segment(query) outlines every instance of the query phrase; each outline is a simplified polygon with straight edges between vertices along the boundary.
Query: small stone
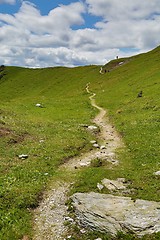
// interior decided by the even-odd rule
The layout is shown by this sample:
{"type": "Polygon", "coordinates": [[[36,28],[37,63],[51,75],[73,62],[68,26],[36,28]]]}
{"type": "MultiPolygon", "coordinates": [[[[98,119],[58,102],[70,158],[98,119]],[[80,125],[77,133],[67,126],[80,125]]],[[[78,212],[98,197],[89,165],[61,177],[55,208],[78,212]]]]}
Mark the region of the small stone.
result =
{"type": "Polygon", "coordinates": [[[103,145],[101,146],[100,147],[101,150],[106,149],[106,146],[103,145]]]}
{"type": "Polygon", "coordinates": [[[104,187],[102,184],[98,183],[97,184],[97,188],[101,191],[104,187]]]}
{"type": "Polygon", "coordinates": [[[93,130],[97,129],[97,126],[91,125],[87,127],[89,128],[87,129],[93,130]]]}
{"type": "Polygon", "coordinates": [[[42,107],[43,106],[39,103],[38,103],[34,106],[38,107],[42,107]]]}
{"type": "Polygon", "coordinates": [[[160,171],[156,171],[158,172],[154,172],[154,175],[159,176],[160,175],[160,171]]]}
{"type": "Polygon", "coordinates": [[[98,148],[99,148],[99,146],[96,142],[94,145],[93,143],[93,147],[98,148]]]}
{"type": "Polygon", "coordinates": [[[67,217],[64,218],[64,220],[71,222],[75,221],[71,218],[67,216],[67,217]]]}
{"type": "Polygon", "coordinates": [[[86,233],[86,230],[85,229],[81,229],[80,231],[82,234],[86,233]]]}
{"type": "Polygon", "coordinates": [[[142,93],[144,92],[140,91],[137,96],[138,97],[142,97],[142,93]]]}
{"type": "Polygon", "coordinates": [[[28,158],[28,155],[24,154],[22,154],[18,156],[19,158],[23,160],[28,158]]]}
{"type": "Polygon", "coordinates": [[[98,143],[94,140],[91,140],[90,143],[93,144],[98,143]]]}
{"type": "Polygon", "coordinates": [[[116,180],[105,179],[107,178],[104,179],[101,181],[104,186],[109,190],[111,191],[118,190],[122,190],[126,189],[126,186],[124,186],[123,182],[116,180]]]}
{"type": "Polygon", "coordinates": [[[80,166],[84,167],[82,166],[87,166],[91,163],[89,162],[85,162],[87,163],[80,163],[80,166]]]}
{"type": "Polygon", "coordinates": [[[124,178],[117,178],[117,181],[122,183],[126,183],[126,179],[124,178]]]}
{"type": "Polygon", "coordinates": [[[97,240],[103,240],[100,238],[96,238],[98,239],[94,239],[97,240]]]}

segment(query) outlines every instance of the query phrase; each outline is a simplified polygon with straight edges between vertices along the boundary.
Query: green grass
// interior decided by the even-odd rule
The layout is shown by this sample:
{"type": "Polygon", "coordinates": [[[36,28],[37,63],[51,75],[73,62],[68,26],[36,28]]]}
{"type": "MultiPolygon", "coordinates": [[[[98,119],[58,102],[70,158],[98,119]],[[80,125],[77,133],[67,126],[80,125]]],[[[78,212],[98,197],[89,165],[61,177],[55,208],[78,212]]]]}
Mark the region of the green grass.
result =
{"type": "MultiPolygon", "coordinates": [[[[159,153],[160,145],[160,99],[159,94],[160,86],[159,57],[160,47],[148,53],[139,55],[131,58],[114,60],[105,66],[107,71],[104,75],[99,74],[99,66],[80,67],[71,69],[62,67],[41,69],[29,69],[14,67],[6,67],[0,72],[4,74],[0,79],[0,195],[0,240],[20,239],[25,235],[32,236],[32,215],[31,210],[37,206],[43,192],[51,182],[63,177],[68,182],[71,176],[75,178],[75,183],[70,193],[78,192],[98,191],[96,185],[104,178],[116,179],[118,177],[124,177],[131,182],[131,188],[136,189],[131,197],[159,201],[159,176],[154,176],[153,172],[160,170],[159,153]],[[82,126],[82,124],[90,124],[97,111],[91,107],[85,87],[90,81],[90,90],[96,93],[96,100],[99,105],[107,109],[111,121],[116,127],[125,142],[126,148],[118,152],[120,163],[116,168],[109,165],[95,166],[79,171],[75,175],[71,173],[66,174],[58,170],[58,166],[71,157],[79,154],[83,151],[87,151],[90,147],[89,141],[93,138],[82,126]],[[21,154],[28,154],[28,158],[24,160],[17,158],[21,154]],[[45,107],[41,108],[35,107],[35,103],[40,103],[45,107]],[[137,98],[137,94],[142,90],[143,94],[141,98],[137,98]],[[117,62],[126,61],[123,65],[117,67],[117,62]]],[[[158,235],[148,238],[151,239],[160,239],[158,235]]],[[[94,239],[89,232],[87,239],[94,239]]],[[[118,239],[133,239],[123,237],[118,239]]]]}
{"type": "MultiPolygon", "coordinates": [[[[50,181],[58,177],[57,169],[59,165],[70,157],[79,154],[80,150],[86,151],[89,147],[89,141],[91,137],[80,124],[89,123],[94,113],[89,103],[88,97],[85,91],[85,81],[80,83],[78,72],[74,70],[63,68],[43,69],[35,70],[11,67],[5,67],[5,76],[0,83],[1,90],[0,99],[0,117],[1,121],[0,126],[1,133],[0,142],[0,156],[1,164],[0,169],[1,173],[0,182],[0,212],[1,216],[0,221],[0,239],[20,239],[24,235],[30,235],[31,229],[31,218],[30,209],[35,208],[37,205],[42,192],[50,181]],[[24,160],[17,158],[21,154],[26,154],[30,157],[24,160]],[[38,108],[34,105],[40,102],[45,108],[38,108]]],[[[86,71],[81,69],[79,75],[86,71]]]]}
{"type": "MultiPolygon", "coordinates": [[[[146,54],[139,55],[129,59],[125,64],[119,67],[114,62],[121,61],[121,59],[113,61],[104,67],[111,70],[102,75],[96,76],[93,79],[91,83],[91,90],[96,93],[96,100],[98,104],[108,110],[110,121],[114,124],[121,135],[125,144],[126,148],[117,152],[120,163],[117,167],[112,167],[109,165],[96,168],[88,168],[79,173],[77,181],[70,193],[79,192],[98,191],[97,184],[99,182],[104,178],[115,179],[119,177],[125,177],[130,183],[130,188],[135,190],[130,194],[133,199],[138,198],[155,201],[160,201],[160,187],[159,183],[160,177],[153,174],[155,172],[160,170],[160,116],[160,98],[159,94],[160,90],[159,54],[160,52],[160,46],[158,48],[146,54]],[[143,94],[141,98],[137,98],[138,93],[142,90],[143,94]]],[[[144,237],[144,239],[160,239],[160,234],[156,234],[155,236],[144,237]]],[[[101,191],[108,192],[103,190],[101,191]]]]}
{"type": "Polygon", "coordinates": [[[127,176],[132,182],[133,187],[137,189],[135,196],[137,198],[143,198],[145,199],[159,201],[160,188],[159,187],[159,177],[154,176],[154,172],[160,169],[159,155],[160,143],[160,98],[159,94],[160,90],[160,72],[158,71],[159,65],[159,60],[160,47],[146,54],[144,54],[130,58],[130,61],[118,68],[113,69],[111,72],[107,73],[101,77],[100,87],[97,90],[97,85],[94,84],[93,91],[96,90],[98,103],[105,108],[109,109],[110,120],[115,124],[117,129],[121,134],[127,148],[123,153],[120,153],[121,164],[117,170],[117,173],[123,175],[127,176]],[[138,93],[142,90],[143,94],[141,98],[137,98],[138,93]]]}

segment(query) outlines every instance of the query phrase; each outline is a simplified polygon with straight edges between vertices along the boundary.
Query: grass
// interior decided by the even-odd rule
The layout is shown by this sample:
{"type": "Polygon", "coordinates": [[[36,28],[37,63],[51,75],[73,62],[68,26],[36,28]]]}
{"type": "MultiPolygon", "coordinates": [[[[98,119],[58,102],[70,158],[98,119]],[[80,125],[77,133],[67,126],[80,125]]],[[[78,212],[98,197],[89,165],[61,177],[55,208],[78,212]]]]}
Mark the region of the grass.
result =
{"type": "Polygon", "coordinates": [[[118,68],[102,76],[101,83],[101,87],[99,87],[97,95],[97,100],[102,107],[109,109],[110,120],[116,125],[116,127],[121,134],[127,148],[126,151],[120,153],[120,158],[122,163],[120,167],[121,174],[132,180],[133,187],[137,189],[135,197],[151,200],[159,201],[159,195],[160,191],[159,186],[159,177],[155,177],[153,173],[159,170],[160,166],[159,158],[160,140],[160,99],[159,95],[160,85],[160,72],[158,71],[159,61],[159,55],[160,47],[148,53],[133,57],[129,62],[118,68]],[[137,98],[137,94],[142,90],[143,94],[141,98],[137,98]]]}
{"type": "MultiPolygon", "coordinates": [[[[96,184],[104,178],[116,179],[118,177],[124,177],[131,182],[131,188],[136,189],[131,197],[159,201],[159,177],[152,174],[160,169],[159,154],[159,145],[160,141],[159,130],[160,109],[159,86],[160,82],[159,61],[159,47],[153,51],[127,59],[114,60],[105,66],[106,74],[99,75],[99,66],[80,67],[71,69],[62,67],[41,69],[29,69],[14,67],[6,67],[1,69],[0,88],[0,181],[0,240],[21,239],[25,235],[32,236],[32,211],[38,204],[44,190],[56,179],[63,178],[68,182],[70,178],[75,177],[75,183],[70,193],[79,192],[98,191],[96,184]],[[81,125],[90,124],[97,111],[91,107],[85,87],[90,81],[90,89],[96,93],[96,102],[101,106],[108,109],[110,119],[123,138],[126,148],[118,152],[120,163],[117,167],[102,164],[102,166],[94,162],[92,166],[82,171],[77,171],[77,175],[69,175],[59,171],[57,167],[69,158],[89,149],[92,136],[81,125]],[[24,160],[18,158],[19,154],[27,154],[28,158],[24,160]],[[137,98],[139,91],[143,91],[142,98],[137,98]],[[41,103],[43,108],[36,108],[36,103],[41,103]],[[122,60],[126,64],[118,65],[122,60]]],[[[144,237],[144,239],[160,239],[158,233],[156,236],[144,237]]],[[[94,235],[89,232],[85,239],[94,239],[94,235]]],[[[120,235],[118,239],[133,239],[120,235]]],[[[106,235],[95,235],[100,236],[104,239],[108,239],[106,235]]],[[[75,235],[79,239],[79,235],[75,235]]]]}
{"type": "MultiPolygon", "coordinates": [[[[88,168],[79,173],[77,181],[70,193],[79,192],[99,191],[96,184],[104,178],[115,179],[119,177],[125,177],[130,183],[129,187],[135,189],[130,196],[134,199],[139,198],[154,201],[159,201],[160,191],[159,181],[160,177],[153,174],[160,169],[160,151],[160,99],[159,95],[160,85],[159,59],[160,47],[158,48],[146,54],[139,55],[129,59],[125,64],[119,67],[116,66],[117,59],[113,61],[104,67],[105,68],[112,69],[104,74],[95,79],[91,83],[91,88],[93,92],[96,92],[96,100],[98,104],[108,110],[110,121],[114,124],[121,135],[125,144],[126,148],[117,152],[120,163],[117,167],[105,166],[94,168],[88,168]],[[142,97],[138,99],[137,95],[141,91],[143,92],[142,97]]],[[[144,239],[160,239],[160,233],[153,236],[145,236],[144,239]]],[[[124,235],[122,239],[125,239],[124,235]]]]}
{"type": "Polygon", "coordinates": [[[79,125],[85,123],[90,123],[91,117],[94,113],[88,102],[88,97],[84,90],[85,82],[81,88],[71,92],[70,89],[78,77],[76,72],[72,74],[71,69],[62,68],[32,70],[28,69],[9,67],[5,67],[5,76],[1,82],[0,109],[1,114],[0,116],[1,122],[0,127],[1,131],[0,144],[1,173],[0,182],[0,212],[1,216],[0,221],[0,239],[20,239],[24,235],[30,235],[31,231],[31,215],[30,210],[36,207],[41,196],[42,191],[46,188],[50,181],[58,177],[57,168],[64,161],[70,157],[79,154],[80,150],[86,151],[89,147],[90,135],[79,125]],[[27,154],[28,158],[24,160],[17,158],[21,154],[27,154]],[[37,108],[35,105],[40,102],[45,108],[37,108]]]}

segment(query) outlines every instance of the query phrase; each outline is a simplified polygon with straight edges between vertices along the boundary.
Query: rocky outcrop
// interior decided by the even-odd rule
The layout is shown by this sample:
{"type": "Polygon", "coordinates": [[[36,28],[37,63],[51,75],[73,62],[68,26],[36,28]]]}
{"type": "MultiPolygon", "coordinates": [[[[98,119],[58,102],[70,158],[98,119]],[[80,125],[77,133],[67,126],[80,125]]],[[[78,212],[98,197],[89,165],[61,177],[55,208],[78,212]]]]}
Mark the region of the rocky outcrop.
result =
{"type": "Polygon", "coordinates": [[[116,196],[109,194],[102,194],[91,192],[93,193],[77,193],[72,196],[73,203],[72,203],[75,209],[76,218],[80,225],[84,227],[88,227],[92,229],[108,233],[114,236],[119,232],[128,233],[128,232],[133,233],[139,237],[148,234],[156,233],[160,231],[160,202],[141,200],[137,199],[136,202],[129,197],[124,197],[116,196]]]}

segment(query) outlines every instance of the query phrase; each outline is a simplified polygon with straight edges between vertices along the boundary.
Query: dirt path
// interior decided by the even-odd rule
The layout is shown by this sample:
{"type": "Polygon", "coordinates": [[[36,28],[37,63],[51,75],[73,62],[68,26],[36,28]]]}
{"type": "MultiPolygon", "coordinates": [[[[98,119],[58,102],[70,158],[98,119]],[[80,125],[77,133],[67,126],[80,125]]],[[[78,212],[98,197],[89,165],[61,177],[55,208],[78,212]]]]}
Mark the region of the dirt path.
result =
{"type": "Polygon", "coordinates": [[[73,169],[89,165],[91,161],[92,160],[96,158],[104,159],[105,160],[114,164],[118,164],[118,160],[116,160],[115,151],[115,150],[123,145],[120,137],[113,126],[109,123],[109,119],[105,116],[106,114],[106,110],[100,107],[96,104],[95,99],[96,94],[95,93],[91,93],[89,89],[89,84],[87,84],[86,89],[87,92],[92,95],[89,98],[91,102],[91,105],[99,110],[98,114],[92,122],[100,128],[100,132],[98,138],[98,147],[91,151],[82,155],[82,156],[75,158],[73,158],[62,166],[64,168],[70,169],[74,170],[73,169]]]}
{"type": "MultiPolygon", "coordinates": [[[[63,235],[67,234],[67,228],[64,224],[65,218],[67,215],[67,208],[65,205],[67,198],[67,193],[69,190],[69,184],[65,182],[57,182],[52,188],[51,190],[47,192],[44,196],[44,200],[41,202],[39,207],[35,210],[34,219],[34,226],[35,234],[32,240],[60,240],[64,239],[63,235]]],[[[115,150],[123,144],[120,138],[114,128],[109,122],[105,115],[107,111],[97,105],[94,98],[95,94],[90,92],[89,87],[87,83],[86,90],[90,95],[91,93],[90,99],[92,106],[98,109],[99,113],[93,121],[100,129],[98,145],[95,149],[87,153],[82,155],[79,157],[70,159],[69,161],[61,166],[62,169],[66,171],[74,171],[78,168],[84,167],[89,165],[92,159],[98,158],[103,159],[110,162],[114,164],[118,164],[118,162],[115,158],[115,150]]]]}
{"type": "Polygon", "coordinates": [[[68,184],[64,182],[57,182],[54,187],[43,196],[44,200],[41,202],[39,207],[35,210],[34,219],[34,225],[35,235],[32,240],[52,240],[65,239],[61,236],[67,232],[67,228],[64,226],[65,216],[67,216],[67,208],[65,204],[65,203],[67,199],[67,193],[69,189],[69,184],[68,184]]]}

